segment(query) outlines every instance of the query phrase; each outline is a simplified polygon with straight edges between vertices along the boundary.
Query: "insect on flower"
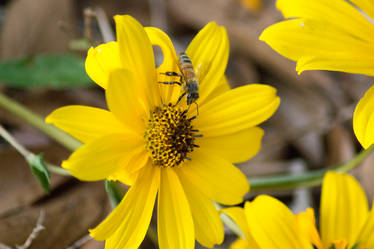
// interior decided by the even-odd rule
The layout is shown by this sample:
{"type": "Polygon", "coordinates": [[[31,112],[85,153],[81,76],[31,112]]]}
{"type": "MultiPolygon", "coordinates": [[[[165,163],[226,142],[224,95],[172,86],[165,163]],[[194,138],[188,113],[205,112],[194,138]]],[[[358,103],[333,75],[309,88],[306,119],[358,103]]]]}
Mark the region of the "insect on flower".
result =
{"type": "Polygon", "coordinates": [[[198,79],[196,78],[194,69],[192,63],[190,59],[186,54],[187,53],[181,52],[178,61],[178,66],[181,72],[181,74],[174,72],[168,72],[162,73],[168,76],[176,76],[180,77],[180,81],[171,81],[159,82],[165,84],[179,84],[182,88],[183,92],[178,99],[177,104],[180,102],[183,97],[187,94],[187,104],[190,105],[193,103],[197,104],[196,102],[199,97],[198,89],[199,87],[198,79]]]}

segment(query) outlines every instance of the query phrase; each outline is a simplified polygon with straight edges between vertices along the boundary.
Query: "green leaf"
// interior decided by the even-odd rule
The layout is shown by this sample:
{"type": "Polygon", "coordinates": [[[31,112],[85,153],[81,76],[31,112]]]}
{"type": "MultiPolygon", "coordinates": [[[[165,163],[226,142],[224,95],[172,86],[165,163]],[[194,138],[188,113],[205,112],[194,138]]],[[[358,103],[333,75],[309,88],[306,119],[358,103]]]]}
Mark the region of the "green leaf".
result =
{"type": "Polygon", "coordinates": [[[124,190],[121,188],[117,182],[108,180],[105,180],[105,189],[109,198],[113,208],[117,206],[120,202],[125,194],[124,190]]]}
{"type": "Polygon", "coordinates": [[[91,82],[85,71],[84,60],[72,54],[44,54],[26,58],[9,60],[7,61],[0,61],[0,82],[9,86],[19,88],[49,88],[58,89],[82,86],[86,86],[91,82]]]}
{"type": "Polygon", "coordinates": [[[39,181],[40,185],[44,189],[48,194],[50,190],[50,173],[45,164],[43,160],[43,154],[36,155],[31,153],[27,159],[33,173],[39,181]]]}

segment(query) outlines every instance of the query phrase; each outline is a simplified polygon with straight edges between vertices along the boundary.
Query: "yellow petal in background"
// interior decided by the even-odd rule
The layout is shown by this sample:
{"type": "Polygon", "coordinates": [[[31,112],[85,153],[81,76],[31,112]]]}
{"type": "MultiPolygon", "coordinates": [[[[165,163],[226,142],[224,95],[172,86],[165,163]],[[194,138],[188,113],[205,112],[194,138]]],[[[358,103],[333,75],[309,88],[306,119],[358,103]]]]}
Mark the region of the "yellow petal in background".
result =
{"type": "Polygon", "coordinates": [[[349,244],[349,248],[353,246],[360,231],[368,215],[368,203],[364,192],[362,188],[359,184],[353,177],[346,174],[342,174],[331,172],[327,172],[323,180],[320,213],[320,231],[322,240],[325,248],[330,248],[332,242],[337,240],[346,239],[349,244]]]}
{"type": "Polygon", "coordinates": [[[276,199],[269,196],[259,195],[254,201],[245,203],[245,211],[250,232],[260,248],[269,249],[277,248],[298,249],[311,249],[313,248],[307,237],[300,231],[297,224],[295,215],[282,203],[276,199]]]}
{"type": "Polygon", "coordinates": [[[50,114],[46,118],[46,122],[55,126],[69,134],[80,141],[86,143],[91,141],[96,138],[103,136],[107,134],[115,133],[119,133],[127,129],[114,117],[112,113],[106,110],[92,107],[75,105],[73,106],[67,106],[57,109],[50,114]]]}
{"type": "Polygon", "coordinates": [[[200,84],[199,89],[200,98],[198,103],[203,103],[220,83],[220,81],[223,76],[226,69],[229,53],[229,42],[227,33],[225,28],[217,25],[215,22],[210,22],[197,34],[191,42],[186,51],[186,53],[190,58],[193,64],[198,79],[200,84]]]}
{"type": "Polygon", "coordinates": [[[372,0],[349,0],[353,3],[359,8],[366,14],[371,18],[374,19],[374,5],[372,0]]]}
{"type": "Polygon", "coordinates": [[[251,237],[248,226],[247,219],[245,215],[244,209],[239,207],[230,207],[222,210],[222,212],[228,215],[239,227],[245,239],[248,240],[249,237],[251,237]]]}
{"type": "Polygon", "coordinates": [[[257,125],[271,117],[278,108],[280,101],[279,97],[276,96],[276,89],[268,85],[254,84],[236,88],[225,93],[217,97],[200,107],[199,108],[199,117],[196,121],[198,129],[205,137],[220,136],[237,132],[257,125]]]}
{"type": "Polygon", "coordinates": [[[204,137],[195,142],[206,150],[212,151],[210,153],[219,155],[224,158],[228,161],[234,163],[244,162],[252,157],[257,154],[260,149],[262,139],[264,132],[261,128],[257,127],[252,127],[235,133],[221,136],[213,137],[204,137]]]}
{"type": "Polygon", "coordinates": [[[120,163],[124,158],[132,156],[134,151],[140,146],[142,146],[142,137],[131,133],[120,133],[116,134],[111,134],[100,137],[82,146],[72,153],[68,160],[67,160],[62,163],[62,167],[66,168],[73,176],[81,180],[90,181],[102,180],[117,171],[121,165],[120,163]]]}
{"type": "Polygon", "coordinates": [[[207,196],[217,202],[228,205],[238,204],[243,201],[243,197],[249,190],[249,184],[244,174],[235,166],[223,159],[207,151],[203,151],[201,147],[199,150],[194,151],[191,157],[191,161],[186,163],[177,169],[178,174],[183,180],[181,181],[188,181],[207,196]]]}
{"type": "Polygon", "coordinates": [[[194,223],[195,233],[196,238],[199,243],[205,247],[209,248],[213,248],[215,244],[220,244],[223,242],[224,236],[223,224],[215,207],[212,201],[205,196],[188,181],[183,181],[182,182],[183,178],[181,178],[181,182],[183,186],[184,190],[190,206],[194,223]]]}
{"type": "Polygon", "coordinates": [[[297,65],[296,70],[300,73],[305,70],[327,70],[340,71],[370,75],[374,75],[374,71],[372,64],[374,61],[374,43],[369,43],[353,35],[326,25],[326,23],[319,20],[297,19],[293,19],[274,24],[263,31],[259,39],[264,41],[276,51],[287,58],[297,61],[297,65]]]}
{"type": "Polygon", "coordinates": [[[161,178],[159,195],[158,200],[158,230],[159,248],[164,249],[194,249],[195,237],[193,219],[191,213],[190,207],[182,186],[173,168],[161,168],[161,178]]]}
{"type": "MultiPolygon", "coordinates": [[[[246,240],[240,238],[235,241],[235,242],[230,245],[230,249],[246,249],[250,248],[250,246],[246,240]]],[[[256,247],[252,247],[251,249],[256,249],[256,247]]]]}
{"type": "Polygon", "coordinates": [[[147,99],[149,106],[157,105],[161,104],[160,100],[156,73],[155,62],[152,45],[142,25],[132,17],[128,15],[117,15],[113,18],[115,19],[117,36],[120,55],[120,59],[124,69],[131,71],[136,76],[137,84],[143,84],[139,87],[144,89],[147,93],[147,99]]]}
{"type": "Polygon", "coordinates": [[[143,240],[149,226],[160,180],[160,168],[149,165],[142,170],[136,182],[129,190],[121,202],[107,218],[98,226],[94,229],[90,230],[90,235],[98,240],[103,240],[107,239],[105,248],[116,249],[126,248],[127,249],[137,249],[143,240]]]}
{"type": "Polygon", "coordinates": [[[363,15],[352,5],[348,1],[340,0],[331,0],[327,1],[323,0],[315,0],[311,1],[303,0],[278,0],[276,3],[277,8],[282,11],[283,15],[287,18],[300,17],[307,20],[318,21],[325,23],[324,29],[333,31],[335,30],[339,30],[352,36],[357,37],[362,40],[369,40],[373,41],[373,38],[367,35],[369,33],[373,33],[374,27],[367,18],[363,15]]]}
{"type": "Polygon", "coordinates": [[[358,140],[365,149],[369,147],[370,145],[374,143],[374,87],[373,85],[365,94],[363,98],[360,100],[355,109],[353,117],[353,126],[354,132],[358,140]]]}
{"type": "Polygon", "coordinates": [[[356,248],[374,248],[374,235],[373,237],[374,231],[374,215],[373,202],[372,207],[372,209],[369,214],[367,219],[361,230],[357,239],[356,238],[356,243],[358,243],[358,247],[356,248]]]}
{"type": "Polygon", "coordinates": [[[322,242],[317,229],[316,226],[315,216],[314,211],[312,208],[308,208],[306,211],[301,213],[296,216],[297,218],[297,222],[300,229],[318,249],[324,249],[322,242]]]}
{"type": "Polygon", "coordinates": [[[147,112],[146,112],[142,102],[139,101],[141,95],[140,91],[142,90],[137,91],[137,82],[135,75],[130,72],[126,70],[116,70],[111,73],[109,79],[108,87],[105,93],[106,95],[107,104],[110,110],[116,117],[120,121],[126,126],[139,133],[144,133],[145,127],[145,123],[143,120],[145,119],[147,112]]]}
{"type": "Polygon", "coordinates": [[[117,69],[122,68],[122,65],[120,61],[118,45],[117,42],[110,42],[108,43],[99,45],[95,48],[91,47],[88,52],[85,64],[86,71],[90,78],[96,83],[105,89],[106,89],[109,75],[110,72],[117,69]]]}

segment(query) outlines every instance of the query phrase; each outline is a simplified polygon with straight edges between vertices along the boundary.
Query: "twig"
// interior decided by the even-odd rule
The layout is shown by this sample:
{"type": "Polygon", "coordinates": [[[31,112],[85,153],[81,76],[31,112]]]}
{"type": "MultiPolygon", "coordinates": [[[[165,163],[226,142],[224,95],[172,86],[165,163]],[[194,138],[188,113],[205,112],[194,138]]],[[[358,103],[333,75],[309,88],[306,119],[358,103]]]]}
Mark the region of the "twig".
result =
{"type": "Polygon", "coordinates": [[[149,5],[150,9],[151,23],[151,25],[159,28],[163,30],[167,30],[168,25],[166,17],[167,16],[165,2],[164,0],[148,0],[149,5]]]}
{"type": "Polygon", "coordinates": [[[16,140],[10,133],[6,131],[4,127],[0,124],[0,136],[2,137],[11,145],[22,155],[26,158],[27,158],[30,156],[31,152],[30,152],[24,147],[19,143],[16,140]]]}
{"type": "Polygon", "coordinates": [[[102,8],[98,7],[94,9],[96,10],[95,11],[96,17],[99,27],[101,34],[105,43],[116,40],[115,39],[114,36],[113,31],[108,20],[107,16],[102,8]]]}
{"type": "Polygon", "coordinates": [[[36,225],[27,239],[23,245],[21,246],[16,245],[16,248],[19,249],[25,249],[29,248],[33,240],[37,237],[40,232],[41,231],[45,229],[45,228],[42,224],[44,221],[45,215],[45,211],[41,209],[39,217],[37,221],[36,225]]]}
{"type": "Polygon", "coordinates": [[[12,249],[12,248],[0,242],[0,249],[12,249]]]}
{"type": "Polygon", "coordinates": [[[66,249],[76,249],[80,247],[84,244],[91,240],[92,240],[92,236],[91,238],[89,234],[88,234],[84,236],[83,237],[76,241],[69,247],[66,249]]]}
{"type": "Polygon", "coordinates": [[[89,41],[90,44],[92,44],[92,30],[91,26],[92,24],[92,20],[95,16],[95,12],[90,8],[85,8],[83,12],[84,18],[84,34],[85,38],[89,41]]]}

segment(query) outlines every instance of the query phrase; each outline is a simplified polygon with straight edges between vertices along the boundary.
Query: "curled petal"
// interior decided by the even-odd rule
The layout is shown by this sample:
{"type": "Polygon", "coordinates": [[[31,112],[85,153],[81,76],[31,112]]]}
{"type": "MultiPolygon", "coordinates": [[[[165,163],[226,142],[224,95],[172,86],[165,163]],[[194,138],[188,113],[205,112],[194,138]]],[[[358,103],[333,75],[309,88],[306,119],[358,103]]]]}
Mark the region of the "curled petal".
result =
{"type": "Polygon", "coordinates": [[[122,68],[122,64],[121,64],[119,55],[118,42],[110,42],[108,43],[100,45],[95,48],[91,47],[88,52],[87,57],[85,63],[86,72],[93,81],[105,89],[106,89],[110,72],[117,69],[122,68]]]}
{"type": "Polygon", "coordinates": [[[117,15],[114,17],[116,24],[116,30],[121,63],[122,63],[124,69],[131,71],[136,77],[139,88],[143,89],[146,93],[147,101],[150,107],[161,104],[159,94],[158,84],[156,81],[156,72],[154,55],[151,43],[142,25],[132,17],[128,15],[117,15]]]}
{"type": "MultiPolygon", "coordinates": [[[[157,69],[157,74],[158,82],[161,82],[178,80],[180,79],[167,76],[163,73],[168,72],[175,72],[180,73],[178,66],[178,58],[174,47],[168,35],[161,30],[157,28],[153,27],[145,27],[145,30],[153,46],[158,46],[161,48],[163,55],[163,60],[161,65],[157,69]]],[[[164,103],[176,102],[180,94],[180,86],[176,84],[172,85],[165,84],[159,83],[160,92],[164,103]]]]}

